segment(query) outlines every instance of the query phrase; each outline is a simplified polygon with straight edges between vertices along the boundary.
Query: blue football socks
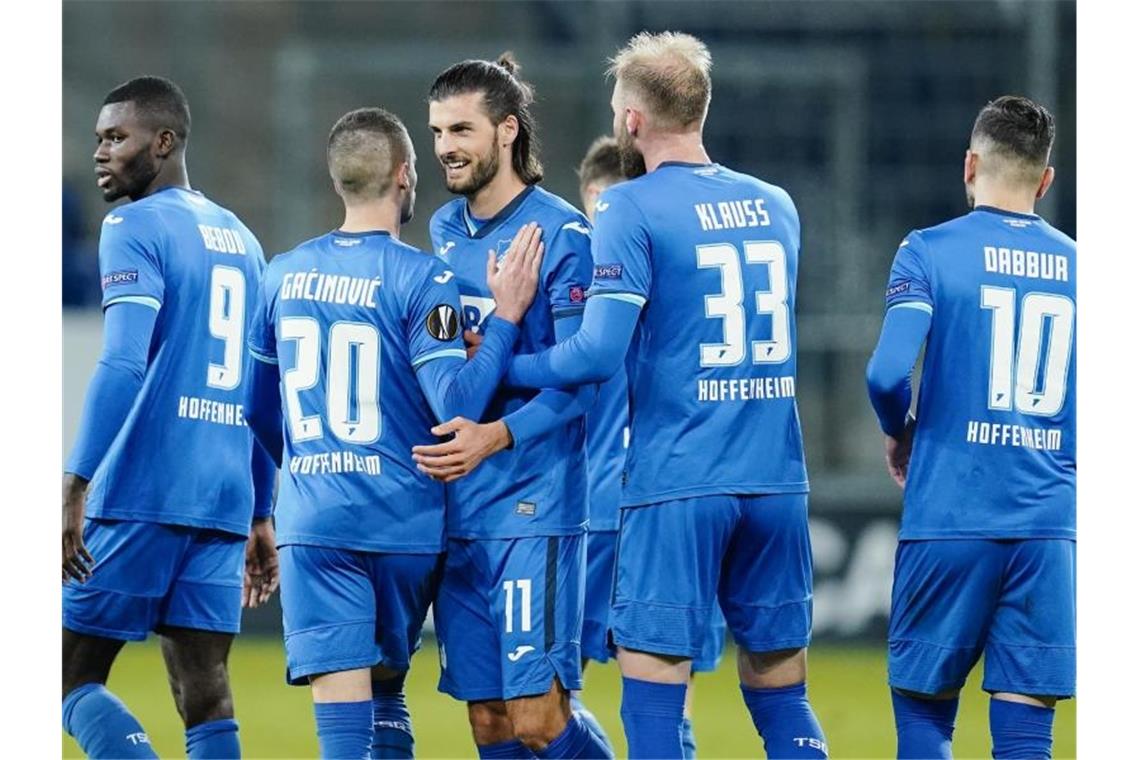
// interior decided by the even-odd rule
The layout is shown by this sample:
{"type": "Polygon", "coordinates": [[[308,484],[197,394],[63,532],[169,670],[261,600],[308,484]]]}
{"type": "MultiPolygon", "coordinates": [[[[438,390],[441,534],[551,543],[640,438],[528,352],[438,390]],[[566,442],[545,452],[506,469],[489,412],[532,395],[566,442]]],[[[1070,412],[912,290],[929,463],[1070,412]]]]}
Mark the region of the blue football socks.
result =
{"type": "Polygon", "coordinates": [[[998,760],[1009,758],[1050,758],[1052,747],[1052,730],[1055,710],[1051,708],[996,699],[990,699],[990,726],[993,745],[993,757],[998,760]]]}
{"type": "Polygon", "coordinates": [[[571,695],[570,704],[572,712],[578,715],[596,737],[605,747],[611,756],[615,754],[612,743],[609,739],[604,729],[596,717],[584,704],[578,696],[579,692],[574,691],[571,695]]]}
{"type": "Polygon", "coordinates": [[[957,697],[946,700],[934,700],[911,697],[892,690],[891,694],[897,734],[897,756],[900,760],[952,758],[952,739],[959,702],[957,697]]]}
{"type": "Polygon", "coordinates": [[[621,708],[621,715],[627,739],[629,759],[651,758],[682,759],[681,728],[687,684],[660,684],[622,676],[623,690],[621,708]]]}
{"type": "Polygon", "coordinates": [[[541,758],[555,759],[559,758],[588,760],[601,758],[608,760],[613,758],[614,754],[607,744],[597,737],[584,720],[577,714],[572,712],[565,728],[543,751],[535,753],[541,758]]]}
{"type": "Polygon", "coordinates": [[[76,741],[89,758],[158,758],[151,746],[149,738],[138,721],[118,698],[101,684],[89,683],[75,688],[63,700],[63,727],[76,741]]]}
{"type": "Polygon", "coordinates": [[[695,760],[696,756],[696,744],[691,719],[686,717],[682,719],[681,730],[681,735],[683,755],[684,760],[695,760]]]}
{"type": "Polygon", "coordinates": [[[315,703],[314,710],[321,758],[365,758],[369,755],[372,738],[372,701],[315,703]]]}
{"type": "Polygon", "coordinates": [[[827,747],[825,737],[807,699],[806,684],[801,683],[785,687],[756,689],[740,685],[743,697],[757,731],[763,739],[766,755],[770,758],[827,758],[827,747]]]}
{"type": "Polygon", "coordinates": [[[191,760],[227,760],[241,758],[241,753],[237,721],[232,718],[205,722],[185,730],[185,742],[187,757],[191,760]]]}
{"type": "Polygon", "coordinates": [[[391,679],[373,682],[372,714],[373,728],[370,758],[390,759],[407,759],[414,758],[414,735],[410,716],[403,691],[406,673],[391,679]]]}

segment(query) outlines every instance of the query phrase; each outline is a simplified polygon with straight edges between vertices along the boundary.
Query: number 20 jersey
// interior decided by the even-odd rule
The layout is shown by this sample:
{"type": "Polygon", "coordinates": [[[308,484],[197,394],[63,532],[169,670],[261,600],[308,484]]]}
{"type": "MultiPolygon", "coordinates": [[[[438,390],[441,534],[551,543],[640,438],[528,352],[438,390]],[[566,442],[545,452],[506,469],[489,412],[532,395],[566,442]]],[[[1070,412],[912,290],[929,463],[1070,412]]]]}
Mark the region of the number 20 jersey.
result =
{"type": "Polygon", "coordinates": [[[971,213],[932,228],[908,233],[896,254],[886,294],[887,308],[919,308],[932,314],[921,379],[916,428],[906,487],[900,538],[1075,538],[1075,305],[1076,243],[1038,217],[979,206],[971,213]]]}
{"type": "Polygon", "coordinates": [[[809,490],[796,400],[795,291],[800,242],[799,218],[790,197],[782,189],[716,164],[665,163],[653,172],[607,189],[597,201],[593,250],[595,266],[591,296],[623,300],[643,306],[627,358],[630,389],[630,437],[622,502],[625,507],[714,494],[802,493],[809,490]]]}
{"type": "Polygon", "coordinates": [[[103,220],[99,254],[104,309],[123,302],[141,304],[158,310],[143,385],[124,424],[93,477],[86,500],[87,516],[191,526],[247,535],[254,507],[251,462],[253,440],[242,416],[243,381],[247,374],[245,339],[252,316],[252,305],[265,264],[260,243],[235,215],[194,190],[171,187],[112,210],[103,220]]]}
{"type": "Polygon", "coordinates": [[[466,358],[458,325],[459,301],[455,279],[440,261],[382,232],[347,233],[338,230],[306,242],[272,260],[266,273],[249,345],[256,359],[279,362],[284,413],[285,446],[276,515],[278,545],[303,544],[372,552],[436,553],[442,550],[444,538],[444,487],[416,470],[410,449],[437,440],[429,433],[436,420],[417,379],[416,368],[437,358],[466,358]]]}

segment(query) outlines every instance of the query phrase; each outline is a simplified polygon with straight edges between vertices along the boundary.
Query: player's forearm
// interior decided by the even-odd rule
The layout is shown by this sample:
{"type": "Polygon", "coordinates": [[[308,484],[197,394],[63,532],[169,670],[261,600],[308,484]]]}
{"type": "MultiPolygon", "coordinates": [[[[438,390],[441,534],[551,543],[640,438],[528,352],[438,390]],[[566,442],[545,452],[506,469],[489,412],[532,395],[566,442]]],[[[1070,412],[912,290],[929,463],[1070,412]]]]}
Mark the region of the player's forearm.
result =
{"type": "Polygon", "coordinates": [[[278,468],[271,455],[258,441],[254,439],[252,447],[251,467],[254,490],[254,519],[269,517],[273,514],[274,502],[273,498],[278,468]]]}
{"type": "Polygon", "coordinates": [[[923,311],[897,308],[887,311],[879,341],[868,365],[866,376],[869,396],[884,433],[897,438],[904,430],[912,399],[911,374],[919,353],[929,331],[931,315],[923,311]]]}
{"type": "Polygon", "coordinates": [[[582,384],[571,390],[546,389],[542,391],[521,408],[502,419],[515,445],[539,437],[566,424],[583,415],[593,407],[598,395],[598,386],[594,384],[582,384]]]}
{"type": "Polygon", "coordinates": [[[129,415],[142,384],[142,377],[131,369],[100,361],[89,385],[76,441],[65,466],[65,471],[76,474],[86,480],[90,480],[129,415]]]}
{"type": "Polygon", "coordinates": [[[282,465],[284,442],[283,438],[281,402],[279,386],[279,373],[277,365],[254,359],[251,363],[251,375],[246,386],[243,407],[245,419],[257,442],[278,469],[282,465]]]}
{"type": "Polygon", "coordinates": [[[584,384],[603,382],[613,376],[622,365],[640,313],[640,307],[625,302],[607,298],[593,298],[587,303],[581,326],[574,334],[550,348],[537,354],[517,356],[512,359],[507,374],[507,383],[512,386],[534,388],[570,388],[584,384]]]}
{"type": "Polygon", "coordinates": [[[452,360],[445,357],[427,362],[418,368],[417,377],[433,411],[441,422],[457,417],[479,421],[494,394],[505,371],[519,333],[518,326],[492,315],[488,321],[479,349],[470,361],[452,360]]]}
{"type": "Polygon", "coordinates": [[[89,481],[129,415],[144,380],[148,349],[157,314],[153,308],[131,303],[120,303],[108,307],[105,314],[102,354],[88,388],[77,439],[65,466],[66,471],[89,481]]]}

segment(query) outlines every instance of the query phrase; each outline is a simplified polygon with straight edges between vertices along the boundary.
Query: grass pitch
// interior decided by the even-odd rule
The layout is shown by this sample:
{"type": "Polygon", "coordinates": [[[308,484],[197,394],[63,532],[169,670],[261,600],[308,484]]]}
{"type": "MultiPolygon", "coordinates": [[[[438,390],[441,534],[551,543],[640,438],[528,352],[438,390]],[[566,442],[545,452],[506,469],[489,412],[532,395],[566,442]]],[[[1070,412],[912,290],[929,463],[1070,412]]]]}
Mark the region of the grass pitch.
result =
{"type": "MultiPolygon", "coordinates": [[[[826,734],[832,758],[892,758],[895,750],[893,721],[885,676],[885,648],[815,647],[809,654],[809,695],[826,734]]],[[[246,635],[236,639],[229,663],[245,758],[316,758],[317,744],[308,688],[288,687],[284,682],[284,655],[280,640],[246,635]]],[[[116,664],[109,684],[143,723],[160,757],[184,757],[183,730],[167,686],[160,650],[155,642],[127,645],[116,664]]],[[[735,673],[734,656],[730,648],[716,673],[698,675],[694,711],[698,757],[759,757],[762,747],[742,702],[735,673]]],[[[407,685],[408,700],[416,732],[416,755],[425,758],[475,757],[463,705],[436,691],[438,663],[434,642],[428,640],[414,659],[407,685]]],[[[953,743],[956,758],[989,758],[988,698],[980,689],[980,667],[964,689],[953,743]]],[[[619,713],[621,679],[615,662],[602,666],[593,663],[587,668],[584,700],[605,727],[621,758],[626,754],[619,713]]],[[[1075,703],[1070,700],[1058,704],[1055,726],[1054,758],[1075,758],[1075,703]]],[[[83,757],[72,738],[64,736],[64,757],[83,757]]]]}

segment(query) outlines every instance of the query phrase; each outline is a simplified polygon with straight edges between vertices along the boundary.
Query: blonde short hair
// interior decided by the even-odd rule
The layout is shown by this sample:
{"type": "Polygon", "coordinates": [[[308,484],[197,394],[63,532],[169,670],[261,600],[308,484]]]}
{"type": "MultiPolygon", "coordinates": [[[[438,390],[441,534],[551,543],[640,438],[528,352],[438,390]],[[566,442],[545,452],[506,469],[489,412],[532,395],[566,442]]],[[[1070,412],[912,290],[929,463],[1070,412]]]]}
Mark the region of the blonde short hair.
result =
{"type": "Polygon", "coordinates": [[[633,37],[609,62],[607,74],[632,92],[640,100],[660,126],[668,128],[689,128],[703,123],[711,97],[711,57],[705,44],[692,35],[675,32],[652,33],[642,32],[633,37]]]}

